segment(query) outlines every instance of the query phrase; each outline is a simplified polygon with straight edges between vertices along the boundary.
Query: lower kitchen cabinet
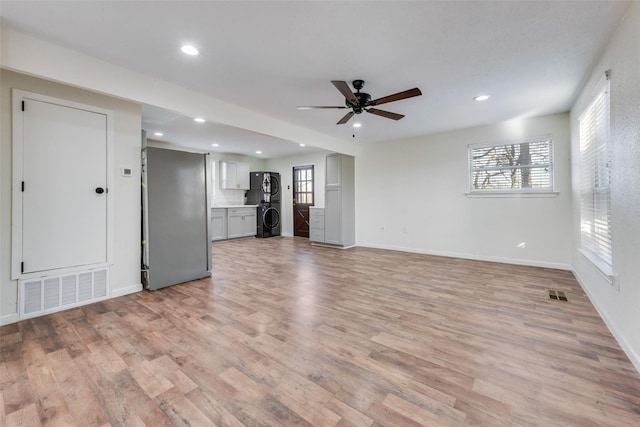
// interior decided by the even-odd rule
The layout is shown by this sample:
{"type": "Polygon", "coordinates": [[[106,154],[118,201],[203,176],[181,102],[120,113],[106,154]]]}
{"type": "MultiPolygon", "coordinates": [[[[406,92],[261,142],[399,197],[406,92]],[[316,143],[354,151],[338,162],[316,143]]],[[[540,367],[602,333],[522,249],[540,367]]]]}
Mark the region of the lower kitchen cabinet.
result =
{"type": "Polygon", "coordinates": [[[215,207],[211,209],[211,218],[210,235],[212,241],[216,241],[223,240],[246,237],[255,237],[257,229],[257,208],[253,206],[244,207],[241,206],[237,207],[215,207]]]}
{"type": "Polygon", "coordinates": [[[227,211],[227,238],[229,239],[255,236],[257,228],[257,212],[256,208],[229,208],[227,211]]]}
{"type": "Polygon", "coordinates": [[[309,207],[309,238],[311,242],[325,243],[325,227],[324,208],[309,207]]]}
{"type": "Polygon", "coordinates": [[[213,208],[211,214],[211,241],[223,240],[227,239],[227,208],[213,208]]]}

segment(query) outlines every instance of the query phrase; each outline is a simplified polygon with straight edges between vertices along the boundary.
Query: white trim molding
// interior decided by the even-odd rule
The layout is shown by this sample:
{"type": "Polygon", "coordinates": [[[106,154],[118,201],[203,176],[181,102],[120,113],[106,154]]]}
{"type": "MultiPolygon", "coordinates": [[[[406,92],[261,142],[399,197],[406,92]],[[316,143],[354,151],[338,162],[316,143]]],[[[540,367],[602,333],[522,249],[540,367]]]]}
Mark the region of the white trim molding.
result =
{"type": "Polygon", "coordinates": [[[359,243],[355,246],[406,252],[453,258],[457,258],[500,263],[518,265],[538,267],[563,270],[572,271],[573,267],[569,264],[549,262],[545,261],[520,259],[503,257],[488,256],[484,256],[473,254],[455,252],[427,250],[423,249],[398,246],[388,245],[368,244],[359,243]]]}
{"type": "Polygon", "coordinates": [[[633,348],[619,331],[617,330],[608,313],[598,302],[597,298],[593,296],[575,268],[572,271],[576,279],[594,307],[604,322],[606,326],[638,372],[640,373],[640,354],[633,349],[633,348]]]}
{"type": "Polygon", "coordinates": [[[11,324],[16,323],[19,321],[18,314],[16,313],[0,316],[0,326],[3,326],[11,324]]]}
{"type": "Polygon", "coordinates": [[[135,284],[120,288],[116,289],[111,289],[110,299],[111,298],[115,298],[142,291],[144,286],[140,283],[136,283],[138,284],[135,284]]]}

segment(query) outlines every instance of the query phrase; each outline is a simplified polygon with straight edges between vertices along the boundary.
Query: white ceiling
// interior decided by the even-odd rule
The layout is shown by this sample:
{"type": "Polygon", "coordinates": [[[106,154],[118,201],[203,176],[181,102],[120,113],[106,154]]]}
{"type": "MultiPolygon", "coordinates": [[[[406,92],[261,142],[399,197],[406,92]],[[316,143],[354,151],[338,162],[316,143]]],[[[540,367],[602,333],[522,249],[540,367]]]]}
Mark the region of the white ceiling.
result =
{"type": "Polygon", "coordinates": [[[142,105],[142,126],[147,132],[147,139],[165,142],[207,152],[228,153],[239,154],[259,158],[279,158],[293,155],[319,151],[320,149],[308,146],[301,147],[300,144],[234,127],[209,121],[202,123],[197,123],[190,117],[164,109],[151,106],[142,105]],[[163,136],[155,136],[155,132],[161,132],[163,136]]]}
{"type": "MultiPolygon", "coordinates": [[[[2,1],[0,13],[6,25],[72,49],[181,86],[341,140],[352,140],[353,129],[348,125],[336,126],[346,110],[297,110],[298,105],[343,105],[344,99],[329,81],[365,79],[365,91],[377,98],[418,86],[423,96],[386,104],[383,109],[407,115],[398,122],[369,114],[355,116],[363,126],[355,132],[358,142],[380,142],[531,116],[568,111],[584,79],[620,22],[629,2],[607,1],[536,1],[500,2],[478,1],[379,1],[122,1],[2,1]],[[199,47],[200,56],[186,57],[179,48],[187,42],[199,47]],[[477,103],[471,98],[484,93],[492,95],[488,101],[477,103]]],[[[173,142],[186,143],[186,139],[202,138],[202,144],[217,143],[239,147],[234,151],[253,155],[261,142],[276,143],[272,137],[211,125],[189,134],[193,120],[146,106],[143,110],[145,126],[160,126],[168,139],[174,132],[182,135],[173,142]],[[202,129],[211,129],[213,135],[201,134],[202,129]]],[[[297,143],[283,141],[280,147],[277,156],[301,151],[297,143]]]]}

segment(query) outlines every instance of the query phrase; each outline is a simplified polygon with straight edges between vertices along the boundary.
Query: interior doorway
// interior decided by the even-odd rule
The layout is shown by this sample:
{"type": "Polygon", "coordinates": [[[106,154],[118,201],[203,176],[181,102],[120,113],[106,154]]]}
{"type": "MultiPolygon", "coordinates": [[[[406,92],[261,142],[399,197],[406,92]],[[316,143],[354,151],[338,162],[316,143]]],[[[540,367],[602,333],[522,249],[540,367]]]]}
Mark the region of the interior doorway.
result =
{"type": "Polygon", "coordinates": [[[309,237],[309,207],[314,205],[314,165],[308,165],[306,166],[297,166],[293,167],[293,220],[294,236],[303,237],[309,237]]]}

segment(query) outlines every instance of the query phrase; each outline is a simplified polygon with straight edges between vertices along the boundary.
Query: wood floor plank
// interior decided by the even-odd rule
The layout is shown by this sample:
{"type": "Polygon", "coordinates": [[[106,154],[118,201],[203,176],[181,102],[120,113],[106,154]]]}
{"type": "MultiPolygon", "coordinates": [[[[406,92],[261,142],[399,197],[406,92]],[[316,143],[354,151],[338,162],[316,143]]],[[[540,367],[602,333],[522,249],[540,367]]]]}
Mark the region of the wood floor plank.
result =
{"type": "Polygon", "coordinates": [[[204,414],[204,415],[216,425],[232,427],[242,427],[244,424],[237,419],[223,404],[224,403],[212,398],[199,388],[195,388],[184,395],[204,414]]]}
{"type": "Polygon", "coordinates": [[[499,426],[640,426],[640,374],[636,371],[570,272],[364,248],[341,250],[312,246],[302,238],[273,238],[221,242],[213,246],[213,276],[151,292],[142,292],[0,327],[0,425],[131,426],[211,425],[226,426],[499,426]],[[564,290],[570,301],[550,301],[548,289],[564,290]]]}
{"type": "Polygon", "coordinates": [[[0,425],[4,426],[19,427],[32,427],[41,425],[40,416],[36,407],[36,403],[32,403],[18,410],[7,415],[4,420],[4,423],[0,425]]]}
{"type": "Polygon", "coordinates": [[[64,397],[71,414],[78,425],[88,426],[101,426],[109,422],[107,418],[81,373],[73,366],[73,362],[66,349],[61,349],[47,354],[47,359],[55,378],[59,388],[64,397]]]}
{"type": "Polygon", "coordinates": [[[170,420],[173,426],[215,426],[215,424],[190,400],[183,394],[173,387],[155,397],[155,400],[170,420]]]}
{"type": "Polygon", "coordinates": [[[45,425],[58,426],[67,426],[75,424],[66,401],[57,384],[52,370],[48,363],[44,350],[37,339],[24,344],[23,349],[23,355],[41,424],[45,425]]]}

